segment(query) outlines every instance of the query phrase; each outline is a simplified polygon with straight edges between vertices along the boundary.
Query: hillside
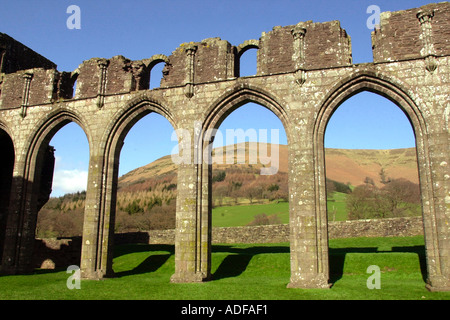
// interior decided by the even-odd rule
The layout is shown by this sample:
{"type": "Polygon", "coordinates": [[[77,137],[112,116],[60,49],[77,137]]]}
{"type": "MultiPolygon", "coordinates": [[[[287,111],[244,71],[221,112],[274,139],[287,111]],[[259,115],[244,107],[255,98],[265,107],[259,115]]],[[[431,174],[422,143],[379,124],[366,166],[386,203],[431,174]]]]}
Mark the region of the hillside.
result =
{"type": "Polygon", "coordinates": [[[379,173],[383,167],[386,176],[393,179],[404,178],[418,184],[418,172],[415,148],[407,148],[404,149],[376,150],[326,149],[326,174],[329,179],[346,183],[350,182],[351,185],[356,186],[363,183],[366,177],[372,178],[376,185],[380,186],[380,180],[379,173]]]}
{"type": "MultiPolygon", "coordinates": [[[[279,171],[273,175],[261,175],[260,170],[265,166],[260,162],[245,164],[227,164],[227,151],[234,163],[238,153],[232,154],[233,148],[215,149],[213,159],[220,164],[213,164],[212,185],[212,194],[214,223],[226,225],[232,223],[254,223],[258,217],[272,223],[285,223],[288,218],[287,202],[288,198],[288,149],[286,145],[279,145],[279,171]]],[[[151,230],[174,229],[176,220],[177,168],[170,156],[165,156],[145,166],[136,169],[119,178],[115,231],[119,233],[140,230],[151,230]]],[[[348,150],[326,149],[327,178],[345,184],[349,183],[354,186],[361,185],[368,176],[376,184],[380,185],[379,173],[382,168],[387,178],[404,178],[416,183],[418,182],[415,149],[383,150],[348,150]]],[[[82,192],[57,198],[51,198],[38,214],[37,233],[41,237],[72,236],[81,235],[82,230],[86,192],[82,192]],[[72,214],[63,214],[68,211],[72,214]]],[[[330,200],[331,219],[344,220],[348,218],[345,193],[335,192],[330,200]]],[[[233,147],[248,158],[249,150],[256,150],[256,144],[240,144],[233,147]]],[[[263,159],[263,163],[269,164],[263,159]]]]}
{"type": "MultiPolygon", "coordinates": [[[[326,170],[327,178],[356,186],[364,183],[366,177],[372,178],[376,185],[380,184],[379,174],[382,168],[385,172],[386,176],[394,179],[399,178],[404,178],[418,184],[417,164],[415,148],[407,148],[405,149],[377,150],[343,149],[326,149],[326,170]]],[[[164,181],[168,183],[176,183],[176,174],[177,168],[170,155],[161,158],[145,166],[136,169],[119,178],[119,189],[123,191],[132,191],[147,190],[154,180],[164,181]]],[[[236,144],[233,149],[240,152],[234,154],[234,164],[228,164],[226,151],[230,152],[230,148],[216,148],[213,153],[213,171],[229,171],[258,174],[263,166],[260,161],[250,164],[236,164],[237,154],[245,154],[248,162],[250,151],[256,151],[256,144],[236,144]]],[[[288,171],[288,150],[286,145],[279,145],[279,173],[285,176],[288,171]]],[[[270,147],[268,153],[270,158],[270,147]]]]}

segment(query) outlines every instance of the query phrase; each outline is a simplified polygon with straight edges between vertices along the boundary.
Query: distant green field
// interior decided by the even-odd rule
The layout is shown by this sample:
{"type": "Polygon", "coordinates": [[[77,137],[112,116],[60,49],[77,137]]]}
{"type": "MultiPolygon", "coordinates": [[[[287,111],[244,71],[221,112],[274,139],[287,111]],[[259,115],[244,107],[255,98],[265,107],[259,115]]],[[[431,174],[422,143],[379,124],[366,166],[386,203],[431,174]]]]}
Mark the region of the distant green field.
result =
{"type": "Polygon", "coordinates": [[[260,204],[231,206],[216,207],[212,211],[212,223],[213,227],[225,227],[244,226],[253,221],[256,215],[264,213],[267,215],[277,214],[281,220],[283,224],[289,223],[289,202],[278,202],[280,203],[260,204]]]}
{"type": "Polygon", "coordinates": [[[328,213],[328,220],[331,221],[343,221],[347,220],[348,215],[346,207],[346,198],[347,194],[338,192],[336,192],[328,199],[327,203],[328,213]]]}
{"type": "MultiPolygon", "coordinates": [[[[269,216],[275,214],[278,216],[283,224],[289,224],[289,203],[286,202],[263,204],[228,206],[217,207],[212,210],[212,223],[213,227],[225,227],[244,226],[253,221],[256,215],[264,213],[269,216]]],[[[346,194],[335,192],[332,197],[328,201],[328,213],[329,221],[344,221],[347,219],[346,202],[345,204],[346,194]]]]}

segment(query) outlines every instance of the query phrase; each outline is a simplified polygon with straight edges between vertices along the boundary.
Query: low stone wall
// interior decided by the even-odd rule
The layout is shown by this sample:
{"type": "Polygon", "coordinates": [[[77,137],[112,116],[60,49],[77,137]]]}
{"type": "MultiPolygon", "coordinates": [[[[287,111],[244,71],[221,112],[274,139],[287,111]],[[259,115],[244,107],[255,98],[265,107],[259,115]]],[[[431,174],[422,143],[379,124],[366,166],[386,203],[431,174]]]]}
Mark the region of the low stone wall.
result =
{"type": "Polygon", "coordinates": [[[401,236],[399,237],[422,235],[424,234],[422,217],[405,217],[403,218],[396,218],[373,220],[355,220],[335,222],[329,222],[328,227],[329,237],[330,239],[337,238],[365,237],[386,237],[401,236]]]}
{"type": "MultiPolygon", "coordinates": [[[[328,233],[330,239],[339,238],[364,237],[414,236],[417,235],[423,235],[423,222],[421,217],[406,217],[404,218],[397,218],[373,220],[356,220],[333,222],[328,222],[328,233]]],[[[289,225],[284,225],[247,226],[243,227],[217,227],[212,229],[212,243],[270,243],[289,242],[289,225]]],[[[148,231],[149,239],[150,244],[174,244],[174,230],[164,230],[162,231],[148,231]]]]}
{"type": "MultiPolygon", "coordinates": [[[[375,237],[408,236],[423,235],[423,222],[421,217],[409,217],[407,218],[398,218],[374,220],[357,220],[334,222],[328,222],[328,233],[330,239],[340,238],[363,237],[375,237]]],[[[58,267],[67,266],[71,264],[79,264],[81,249],[81,237],[75,237],[64,239],[36,239],[34,261],[35,267],[52,269],[58,267]]],[[[289,242],[289,225],[267,225],[265,226],[253,226],[218,228],[213,228],[212,233],[212,241],[214,244],[223,243],[272,243],[289,242]]],[[[145,232],[136,232],[116,234],[114,240],[115,244],[139,243],[152,244],[174,244],[175,234],[175,230],[154,230],[145,232]]]]}

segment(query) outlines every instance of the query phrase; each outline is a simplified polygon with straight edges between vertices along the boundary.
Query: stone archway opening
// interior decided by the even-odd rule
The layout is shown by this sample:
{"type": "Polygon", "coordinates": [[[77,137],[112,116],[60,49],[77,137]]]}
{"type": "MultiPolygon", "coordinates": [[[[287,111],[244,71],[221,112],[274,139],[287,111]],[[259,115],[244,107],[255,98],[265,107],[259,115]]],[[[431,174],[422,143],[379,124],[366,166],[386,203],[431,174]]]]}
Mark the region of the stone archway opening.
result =
{"type": "Polygon", "coordinates": [[[115,229],[117,233],[138,232],[152,230],[166,230],[175,228],[176,198],[177,192],[177,168],[171,158],[171,154],[177,143],[173,136],[174,130],[170,122],[160,115],[153,112],[142,117],[131,127],[123,141],[123,146],[120,152],[120,161],[118,179],[115,229]]]}
{"type": "Polygon", "coordinates": [[[238,57],[239,59],[238,65],[239,67],[239,77],[255,76],[257,73],[257,62],[258,48],[256,47],[248,47],[241,51],[238,57]]]}
{"type": "MultiPolygon", "coordinates": [[[[264,238],[255,239],[245,234],[248,229],[256,227],[289,224],[288,148],[287,135],[281,120],[274,112],[259,103],[250,102],[240,105],[235,105],[218,119],[215,126],[212,148],[210,189],[211,189],[211,218],[213,244],[227,242],[221,238],[219,228],[224,227],[234,227],[236,238],[231,242],[240,243],[271,243],[271,239],[264,238]]],[[[212,274],[213,280],[240,274],[244,272],[252,257],[244,252],[240,255],[224,256],[220,263],[214,262],[218,267],[212,274]]]]}
{"type": "MultiPolygon", "coordinates": [[[[361,219],[397,217],[416,215],[405,207],[401,208],[401,203],[392,204],[395,208],[394,212],[388,212],[388,206],[381,206],[373,212],[361,212],[361,208],[354,207],[355,212],[348,214],[342,204],[335,206],[331,206],[334,199],[333,192],[341,202],[345,202],[346,194],[351,194],[353,190],[360,191],[363,186],[370,187],[372,192],[383,193],[388,191],[390,182],[395,182],[399,186],[410,187],[415,190],[416,204],[420,209],[420,193],[415,140],[415,136],[409,120],[402,110],[392,102],[377,94],[365,91],[357,94],[344,101],[335,111],[328,122],[325,134],[325,147],[328,207],[328,220],[333,221],[361,219]]],[[[397,193],[397,197],[389,196],[393,201],[401,196],[397,193]]]]}
{"type": "MultiPolygon", "coordinates": [[[[372,220],[371,226],[382,224],[384,229],[370,234],[371,229],[354,233],[355,237],[373,236],[374,234],[392,236],[403,234],[417,235],[417,229],[424,229],[421,222],[422,212],[415,135],[408,116],[394,103],[378,94],[367,91],[363,91],[342,102],[328,121],[324,138],[328,223],[338,224],[333,235],[337,233],[341,221],[354,222],[372,220]],[[390,219],[391,224],[386,223],[390,219]]],[[[345,257],[345,249],[335,250],[330,245],[330,281],[337,282],[344,272],[342,262],[345,257]]],[[[424,249],[413,247],[418,255],[421,267],[424,257],[424,249]]],[[[361,248],[361,253],[368,249],[361,248]]]]}
{"type": "Polygon", "coordinates": [[[150,70],[149,81],[149,89],[159,88],[161,86],[161,82],[163,78],[166,67],[166,62],[161,60],[162,61],[158,61],[150,66],[149,65],[150,70]]]}
{"type": "MultiPolygon", "coordinates": [[[[282,123],[273,112],[257,104],[249,103],[236,109],[224,118],[220,124],[214,137],[212,162],[213,162],[213,207],[233,206],[264,205],[276,200],[288,202],[287,171],[287,142],[286,133],[282,123]]],[[[223,226],[240,226],[264,223],[264,221],[254,221],[254,216],[249,215],[248,220],[226,222],[226,218],[223,226]]],[[[276,220],[288,222],[288,215],[281,217],[272,217],[276,220]]],[[[217,217],[225,218],[225,213],[221,212],[217,217]]]]}
{"type": "MultiPolygon", "coordinates": [[[[429,258],[437,255],[436,261],[441,258],[435,253],[440,242],[433,226],[436,213],[430,197],[432,190],[430,183],[428,138],[425,133],[426,129],[423,119],[415,104],[403,90],[386,80],[369,74],[357,74],[349,80],[343,81],[330,93],[319,111],[314,128],[315,156],[317,160],[316,169],[316,200],[318,210],[317,215],[321,221],[319,229],[321,243],[328,243],[328,239],[323,236],[329,233],[325,231],[327,218],[325,171],[325,155],[324,140],[325,129],[331,117],[338,107],[351,97],[363,91],[375,93],[392,101],[406,116],[414,132],[420,190],[420,198],[423,221],[423,228],[425,236],[425,250],[427,265],[427,286],[431,287],[433,282],[441,280],[439,273],[432,266],[436,263],[429,258]]],[[[322,249],[318,256],[318,261],[322,266],[323,271],[328,275],[328,250],[322,249]]]]}
{"type": "MultiPolygon", "coordinates": [[[[172,153],[176,152],[177,140],[172,123],[164,116],[152,109],[150,105],[143,103],[139,107],[133,108],[134,112],[124,118],[126,122],[117,130],[112,147],[110,157],[115,160],[111,162],[113,168],[111,180],[106,182],[107,186],[106,205],[109,209],[109,237],[115,237],[104,250],[108,252],[108,266],[105,267],[107,276],[119,276],[136,272],[132,270],[123,270],[113,264],[112,259],[113,244],[142,243],[150,244],[149,231],[156,230],[170,230],[175,228],[176,218],[177,184],[177,166],[172,159],[172,153]]],[[[141,262],[145,267],[138,270],[146,272],[144,268],[152,268],[156,267],[145,262],[153,255],[151,248],[147,247],[149,251],[141,262]]],[[[164,259],[169,258],[174,252],[172,243],[166,247],[168,254],[164,254],[164,259]]],[[[126,254],[137,254],[130,249],[126,254]]]]}
{"type": "Polygon", "coordinates": [[[80,264],[81,250],[81,240],[83,233],[84,211],[85,211],[89,156],[89,144],[82,128],[74,122],[59,124],[42,142],[38,156],[36,175],[38,182],[37,215],[35,231],[36,243],[35,241],[34,261],[35,267],[50,269],[80,264]],[[51,241],[47,239],[56,239],[51,241]]]}
{"type": "Polygon", "coordinates": [[[0,147],[2,151],[2,155],[0,158],[0,262],[2,261],[3,249],[5,241],[7,219],[8,217],[9,205],[11,193],[11,188],[13,176],[13,172],[15,160],[15,155],[14,146],[12,141],[8,133],[4,130],[0,130],[0,147]]]}

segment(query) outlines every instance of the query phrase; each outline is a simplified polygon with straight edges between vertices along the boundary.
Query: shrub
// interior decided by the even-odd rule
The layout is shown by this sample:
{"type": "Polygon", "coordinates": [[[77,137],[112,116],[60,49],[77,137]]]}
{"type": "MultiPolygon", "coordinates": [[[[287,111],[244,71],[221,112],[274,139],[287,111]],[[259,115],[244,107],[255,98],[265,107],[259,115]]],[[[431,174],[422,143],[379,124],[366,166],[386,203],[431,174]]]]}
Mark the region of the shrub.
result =
{"type": "Polygon", "coordinates": [[[277,214],[275,214],[268,216],[264,213],[262,213],[257,215],[253,218],[255,219],[246,225],[251,226],[268,225],[281,224],[282,224],[281,220],[277,214]]]}
{"type": "Polygon", "coordinates": [[[130,215],[137,214],[135,213],[140,213],[144,212],[144,209],[139,205],[137,200],[135,200],[130,203],[124,208],[122,209],[130,215]]]}
{"type": "Polygon", "coordinates": [[[212,177],[212,183],[224,181],[226,176],[226,172],[224,171],[220,171],[212,177]]]}
{"type": "Polygon", "coordinates": [[[395,179],[387,183],[381,188],[377,188],[375,185],[368,183],[356,187],[351,194],[347,195],[347,208],[349,212],[349,219],[385,218],[406,216],[411,215],[418,215],[420,212],[419,208],[420,200],[420,191],[419,186],[405,179],[395,179]]]}

